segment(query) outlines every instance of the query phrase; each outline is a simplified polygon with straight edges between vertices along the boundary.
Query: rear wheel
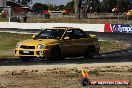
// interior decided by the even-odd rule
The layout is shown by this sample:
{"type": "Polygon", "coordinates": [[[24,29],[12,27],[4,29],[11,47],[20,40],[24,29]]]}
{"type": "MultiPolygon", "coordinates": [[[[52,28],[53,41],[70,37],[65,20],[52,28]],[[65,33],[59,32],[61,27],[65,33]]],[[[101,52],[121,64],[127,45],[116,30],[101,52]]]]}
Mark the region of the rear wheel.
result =
{"type": "Polygon", "coordinates": [[[91,47],[88,47],[84,55],[84,58],[87,59],[92,59],[94,55],[94,50],[95,52],[94,47],[90,46],[91,47]]]}
{"type": "Polygon", "coordinates": [[[58,48],[53,48],[51,52],[50,57],[49,59],[53,61],[57,60],[61,60],[61,50],[58,48]]]}
{"type": "Polygon", "coordinates": [[[33,60],[33,57],[21,56],[20,58],[23,62],[27,62],[31,60],[32,58],[33,60]]]}

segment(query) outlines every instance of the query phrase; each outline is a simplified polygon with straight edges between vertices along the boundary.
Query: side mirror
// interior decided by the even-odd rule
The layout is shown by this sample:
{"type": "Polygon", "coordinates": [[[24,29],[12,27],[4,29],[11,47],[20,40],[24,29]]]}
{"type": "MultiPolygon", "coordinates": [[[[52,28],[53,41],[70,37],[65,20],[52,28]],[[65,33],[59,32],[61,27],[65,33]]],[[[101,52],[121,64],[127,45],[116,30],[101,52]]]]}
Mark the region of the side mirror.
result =
{"type": "Polygon", "coordinates": [[[96,35],[92,34],[89,34],[91,38],[96,38],[96,35]]]}
{"type": "Polygon", "coordinates": [[[63,38],[65,39],[63,40],[69,40],[71,38],[67,36],[63,38]]]}
{"type": "Polygon", "coordinates": [[[32,39],[37,35],[33,34],[32,39]]]}

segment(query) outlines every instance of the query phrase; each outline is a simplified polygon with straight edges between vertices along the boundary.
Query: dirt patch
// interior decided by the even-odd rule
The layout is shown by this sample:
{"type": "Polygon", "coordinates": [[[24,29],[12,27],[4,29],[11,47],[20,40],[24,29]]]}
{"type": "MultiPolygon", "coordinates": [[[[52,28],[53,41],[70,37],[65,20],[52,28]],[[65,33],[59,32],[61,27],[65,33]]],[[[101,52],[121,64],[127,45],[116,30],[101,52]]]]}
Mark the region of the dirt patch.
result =
{"type": "MultiPolygon", "coordinates": [[[[80,67],[72,67],[68,68],[62,67],[57,68],[59,67],[55,68],[49,68],[41,70],[25,69],[20,69],[9,71],[7,69],[5,73],[0,75],[0,88],[84,88],[80,85],[81,73],[80,67]]],[[[87,71],[88,71],[90,75],[90,79],[124,79],[131,80],[132,78],[132,65],[114,66],[110,66],[106,65],[108,66],[93,66],[89,68],[90,67],[82,67],[87,71]]],[[[130,85],[128,86],[113,86],[113,88],[131,88],[132,86],[130,85]]],[[[111,86],[99,87],[101,86],[96,86],[96,88],[111,88],[111,86]]],[[[95,88],[95,86],[89,87],[86,88],[95,88]]]]}
{"type": "Polygon", "coordinates": [[[105,53],[119,50],[124,49],[128,49],[126,48],[130,47],[130,45],[124,42],[120,41],[108,41],[110,42],[106,41],[101,41],[99,42],[100,46],[100,53],[105,53]]]}

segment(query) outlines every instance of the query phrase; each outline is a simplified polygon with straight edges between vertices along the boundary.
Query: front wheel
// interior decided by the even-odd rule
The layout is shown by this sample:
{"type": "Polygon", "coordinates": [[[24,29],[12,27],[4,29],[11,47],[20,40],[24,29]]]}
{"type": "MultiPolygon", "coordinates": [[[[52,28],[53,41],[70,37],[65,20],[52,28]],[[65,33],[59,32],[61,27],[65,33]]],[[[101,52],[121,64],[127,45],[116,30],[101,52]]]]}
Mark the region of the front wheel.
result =
{"type": "Polygon", "coordinates": [[[92,59],[94,55],[94,48],[93,47],[89,47],[86,51],[84,55],[84,58],[87,59],[92,59]]]}
{"type": "Polygon", "coordinates": [[[51,52],[50,57],[49,59],[53,61],[57,60],[61,60],[61,50],[58,48],[53,48],[51,52]]]}

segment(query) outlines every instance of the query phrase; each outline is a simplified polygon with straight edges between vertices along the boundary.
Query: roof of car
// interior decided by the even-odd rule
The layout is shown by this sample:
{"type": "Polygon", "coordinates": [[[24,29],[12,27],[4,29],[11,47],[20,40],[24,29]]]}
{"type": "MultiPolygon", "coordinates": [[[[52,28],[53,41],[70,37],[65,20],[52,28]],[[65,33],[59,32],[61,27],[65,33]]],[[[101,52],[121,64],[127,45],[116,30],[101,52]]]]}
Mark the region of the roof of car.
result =
{"type": "Polygon", "coordinates": [[[55,28],[74,28],[72,27],[52,27],[55,28]]]}
{"type": "Polygon", "coordinates": [[[52,28],[47,28],[50,29],[81,29],[79,28],[68,27],[54,27],[52,28]]]}

